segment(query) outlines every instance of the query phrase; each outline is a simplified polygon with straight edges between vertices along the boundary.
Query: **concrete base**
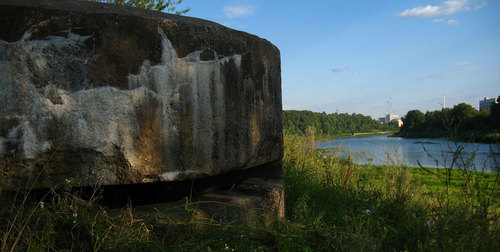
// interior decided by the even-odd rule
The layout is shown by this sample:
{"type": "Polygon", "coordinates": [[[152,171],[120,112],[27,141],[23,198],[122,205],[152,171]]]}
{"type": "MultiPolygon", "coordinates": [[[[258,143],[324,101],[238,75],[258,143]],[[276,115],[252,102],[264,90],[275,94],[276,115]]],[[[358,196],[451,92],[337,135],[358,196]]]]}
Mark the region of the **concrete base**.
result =
{"type": "Polygon", "coordinates": [[[258,224],[268,225],[277,218],[285,218],[285,204],[283,180],[279,179],[255,178],[248,178],[241,183],[227,190],[212,192],[193,199],[188,208],[181,207],[187,203],[183,200],[174,202],[148,205],[139,206],[133,208],[135,217],[142,218],[155,213],[165,215],[173,222],[185,222],[201,220],[215,220],[223,222],[234,222],[253,225],[258,224]]]}

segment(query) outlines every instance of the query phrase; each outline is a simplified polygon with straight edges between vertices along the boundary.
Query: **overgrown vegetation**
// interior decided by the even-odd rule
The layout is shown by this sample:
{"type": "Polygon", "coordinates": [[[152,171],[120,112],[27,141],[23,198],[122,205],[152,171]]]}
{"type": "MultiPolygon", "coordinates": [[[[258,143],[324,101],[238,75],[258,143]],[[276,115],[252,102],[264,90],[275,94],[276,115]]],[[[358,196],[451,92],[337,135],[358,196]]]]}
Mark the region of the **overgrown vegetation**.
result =
{"type": "Polygon", "coordinates": [[[335,155],[326,155],[322,152],[314,149],[310,135],[307,141],[295,136],[288,136],[286,139],[285,174],[287,189],[287,204],[288,215],[294,223],[306,225],[311,229],[317,229],[323,242],[314,249],[353,250],[422,250],[495,251],[500,245],[500,182],[498,173],[485,173],[466,170],[415,168],[408,168],[390,160],[386,166],[359,166],[350,161],[339,160],[335,155]]]}
{"type": "Polygon", "coordinates": [[[285,134],[284,176],[288,218],[267,224],[256,222],[252,225],[221,221],[213,216],[201,217],[197,214],[197,203],[187,203],[178,207],[184,210],[183,218],[175,220],[163,210],[139,216],[134,209],[110,210],[96,204],[96,196],[86,202],[74,194],[64,191],[48,195],[39,202],[23,197],[24,189],[13,195],[4,193],[0,195],[0,251],[58,251],[68,249],[72,251],[255,251],[333,251],[341,250],[354,251],[368,250],[373,251],[427,250],[436,251],[496,251],[500,246],[500,186],[499,173],[485,173],[466,170],[415,168],[409,168],[390,160],[385,166],[356,165],[352,160],[342,160],[338,158],[339,152],[329,153],[315,148],[313,131],[304,136],[285,134]]]}
{"type": "Polygon", "coordinates": [[[316,137],[321,138],[325,138],[339,136],[351,135],[355,133],[365,133],[385,131],[398,131],[398,125],[384,125],[368,116],[354,113],[350,115],[346,113],[337,114],[339,113],[330,114],[307,111],[284,110],[283,113],[283,123],[284,131],[292,134],[305,135],[309,127],[314,127],[316,137]]]}
{"type": "Polygon", "coordinates": [[[101,2],[106,3],[126,5],[134,7],[152,10],[160,11],[164,11],[177,14],[184,14],[190,11],[190,7],[182,10],[178,10],[176,6],[182,3],[184,0],[171,1],[173,0],[86,0],[84,1],[101,2]]]}
{"type": "Polygon", "coordinates": [[[441,110],[422,112],[418,110],[411,110],[403,118],[403,125],[397,135],[402,137],[421,138],[449,138],[458,139],[462,141],[468,141],[494,143],[500,142],[500,104],[494,102],[490,110],[478,111],[469,104],[461,103],[451,108],[445,108],[441,110]]]}

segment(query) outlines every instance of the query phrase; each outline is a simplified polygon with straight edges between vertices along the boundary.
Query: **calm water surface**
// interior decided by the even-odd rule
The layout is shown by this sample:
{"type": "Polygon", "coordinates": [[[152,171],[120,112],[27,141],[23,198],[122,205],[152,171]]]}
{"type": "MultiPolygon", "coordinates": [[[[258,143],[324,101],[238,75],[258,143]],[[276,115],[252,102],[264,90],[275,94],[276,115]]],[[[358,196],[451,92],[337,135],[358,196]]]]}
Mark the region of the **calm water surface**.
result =
{"type": "Polygon", "coordinates": [[[453,168],[462,168],[468,163],[472,169],[488,171],[497,171],[500,165],[499,145],[495,145],[472,143],[456,143],[447,140],[431,139],[408,139],[396,137],[388,137],[388,135],[376,135],[378,136],[356,137],[341,138],[333,140],[317,143],[318,148],[331,150],[331,152],[338,153],[342,158],[346,158],[350,155],[354,157],[354,161],[361,164],[368,164],[383,165],[387,163],[403,164],[415,167],[419,164],[426,167],[451,167],[453,162],[453,168]],[[453,158],[457,150],[461,150],[454,163],[453,158]]]}

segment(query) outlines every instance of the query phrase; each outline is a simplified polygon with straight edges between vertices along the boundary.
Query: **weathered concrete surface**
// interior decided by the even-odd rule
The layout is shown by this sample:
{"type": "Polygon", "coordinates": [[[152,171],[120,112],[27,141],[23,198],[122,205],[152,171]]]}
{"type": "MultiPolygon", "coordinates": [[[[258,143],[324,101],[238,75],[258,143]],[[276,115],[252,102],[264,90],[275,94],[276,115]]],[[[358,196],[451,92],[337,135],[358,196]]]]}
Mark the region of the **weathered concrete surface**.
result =
{"type": "Polygon", "coordinates": [[[229,190],[220,191],[203,195],[199,199],[202,203],[198,203],[198,209],[211,218],[227,222],[238,221],[245,223],[257,223],[261,222],[267,225],[271,223],[278,218],[285,218],[285,199],[284,188],[282,179],[273,179],[249,178],[229,190]]]}
{"type": "Polygon", "coordinates": [[[14,188],[30,179],[35,180],[35,188],[44,188],[64,184],[75,186],[107,185],[161,181],[174,181],[210,176],[234,170],[241,170],[279,160],[283,153],[282,141],[280,55],[278,49],[267,41],[246,33],[233,30],[208,21],[120,6],[69,0],[0,0],[0,131],[0,180],[3,189],[14,188]]]}
{"type": "Polygon", "coordinates": [[[167,203],[133,206],[133,210],[135,218],[146,218],[150,216],[159,214],[167,216],[172,222],[186,222],[207,221],[214,220],[224,222],[235,222],[254,225],[259,224],[269,225],[277,219],[285,217],[285,203],[283,179],[257,178],[251,177],[227,190],[213,192],[193,199],[186,208],[186,200],[175,201],[167,203]]]}

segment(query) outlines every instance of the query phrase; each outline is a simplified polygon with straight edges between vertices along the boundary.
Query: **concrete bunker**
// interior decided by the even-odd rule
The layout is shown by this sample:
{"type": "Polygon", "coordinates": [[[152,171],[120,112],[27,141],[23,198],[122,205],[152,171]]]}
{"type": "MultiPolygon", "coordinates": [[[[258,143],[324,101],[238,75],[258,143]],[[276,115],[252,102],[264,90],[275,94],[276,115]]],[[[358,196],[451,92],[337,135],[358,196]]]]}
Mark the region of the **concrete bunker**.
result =
{"type": "Polygon", "coordinates": [[[133,191],[132,184],[155,192],[157,185],[186,187],[182,184],[200,180],[200,188],[193,191],[201,192],[217,185],[234,184],[254,174],[260,174],[264,177],[279,177],[283,145],[281,114],[280,50],[266,40],[204,20],[120,6],[72,0],[28,0],[24,1],[6,0],[0,3],[0,22],[8,25],[0,26],[0,161],[2,190],[14,190],[21,185],[31,184],[36,189],[70,186],[76,188],[91,188],[97,186],[133,191]]]}

